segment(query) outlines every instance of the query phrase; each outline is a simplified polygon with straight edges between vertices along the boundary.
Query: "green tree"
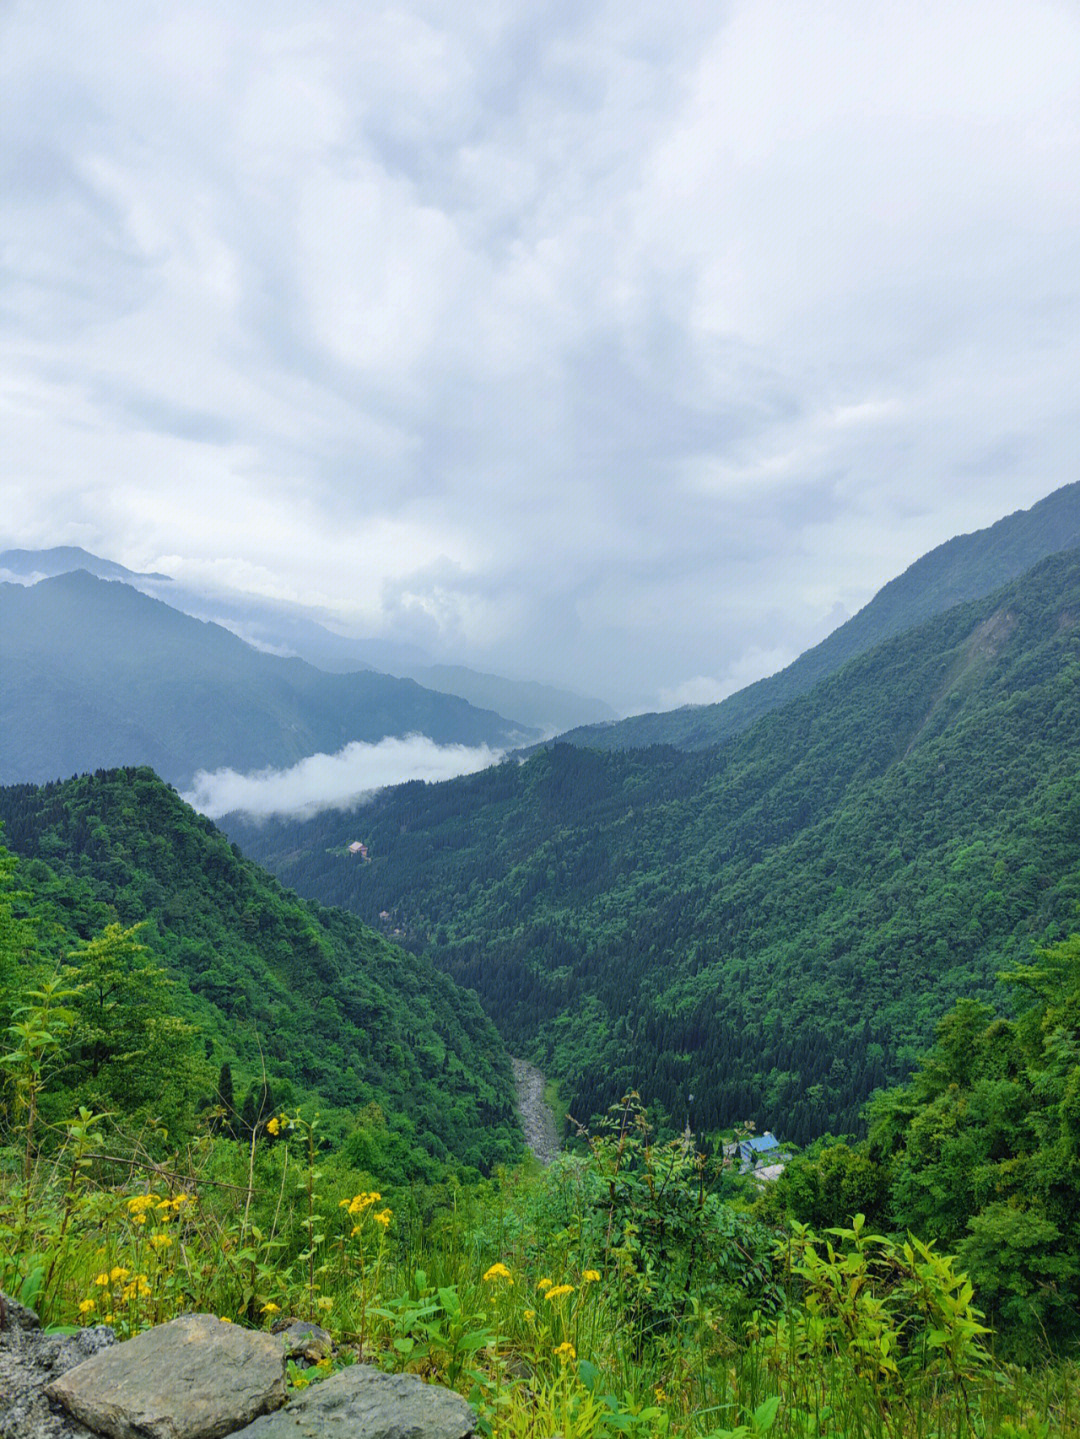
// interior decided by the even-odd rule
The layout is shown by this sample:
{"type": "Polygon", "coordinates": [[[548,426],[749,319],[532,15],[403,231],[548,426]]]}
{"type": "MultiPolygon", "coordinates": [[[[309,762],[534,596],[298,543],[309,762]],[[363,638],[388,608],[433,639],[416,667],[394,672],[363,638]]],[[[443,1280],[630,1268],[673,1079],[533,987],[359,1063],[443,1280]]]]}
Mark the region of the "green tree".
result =
{"type": "Polygon", "coordinates": [[[194,1093],[209,1080],[206,1062],[198,1050],[196,1028],[172,1013],[173,984],[136,937],[142,925],[124,929],[116,923],[108,925],[102,934],[70,953],[67,977],[76,989],[72,1004],[74,1019],[68,1039],[68,1062],[62,1078],[64,1090],[53,1098],[53,1109],[62,1106],[65,1114],[82,1104],[145,1121],[153,1120],[168,1131],[191,1128],[194,1093]]]}

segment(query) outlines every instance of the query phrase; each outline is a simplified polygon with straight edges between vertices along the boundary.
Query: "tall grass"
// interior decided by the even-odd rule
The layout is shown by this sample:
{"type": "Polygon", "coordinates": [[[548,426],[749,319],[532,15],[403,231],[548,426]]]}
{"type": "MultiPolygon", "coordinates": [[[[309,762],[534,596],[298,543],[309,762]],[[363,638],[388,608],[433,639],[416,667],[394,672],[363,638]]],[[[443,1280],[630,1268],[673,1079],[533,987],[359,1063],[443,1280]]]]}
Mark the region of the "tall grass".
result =
{"type": "MultiPolygon", "coordinates": [[[[282,1117],[279,1141],[249,1147],[209,1136],[165,1164],[151,1164],[135,1145],[120,1157],[118,1137],[85,1116],[28,1169],[21,1146],[0,1152],[0,1287],[35,1306],[52,1326],[109,1322],[123,1337],[184,1312],[210,1312],[237,1324],[267,1328],[291,1316],[318,1321],[334,1335],[338,1364],[358,1359],[454,1386],[475,1404],[485,1433],[516,1438],[604,1439],[614,1435],[749,1436],[766,1433],[797,1439],[1037,1439],[1080,1433],[1080,1369],[1062,1358],[1029,1369],[997,1363],[981,1335],[974,1335],[966,1359],[950,1368],[939,1353],[904,1351],[894,1374],[860,1297],[870,1289],[883,1249],[866,1248],[863,1285],[850,1294],[852,1244],[837,1239],[835,1275],[812,1280],[778,1258],[779,1289],[720,1283],[695,1266],[702,1287],[671,1289],[659,1259],[672,1235],[653,1229],[646,1170],[642,1190],[610,1188],[609,1154],[562,1161],[547,1172],[511,1171],[472,1188],[379,1190],[378,1176],[346,1171],[320,1153],[312,1121],[282,1117]]],[[[804,1230],[796,1257],[805,1268],[829,1250],[804,1230]]],[[[672,1185],[693,1176],[665,1169],[663,1155],[655,1161],[672,1185]]],[[[301,1384],[322,1378],[326,1365],[294,1377],[301,1384]]]]}

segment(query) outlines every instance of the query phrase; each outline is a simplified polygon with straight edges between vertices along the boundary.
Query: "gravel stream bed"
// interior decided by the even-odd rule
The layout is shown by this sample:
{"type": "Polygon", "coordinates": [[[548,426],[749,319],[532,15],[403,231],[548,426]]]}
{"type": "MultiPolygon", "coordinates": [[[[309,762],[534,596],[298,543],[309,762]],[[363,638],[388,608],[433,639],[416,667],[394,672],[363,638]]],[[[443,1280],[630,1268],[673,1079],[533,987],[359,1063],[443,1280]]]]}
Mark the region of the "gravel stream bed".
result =
{"type": "Polygon", "coordinates": [[[528,1147],[543,1165],[550,1164],[560,1150],[560,1140],[553,1115],[544,1098],[545,1076],[537,1067],[521,1059],[512,1058],[511,1062],[517,1095],[518,1110],[528,1147]]]}

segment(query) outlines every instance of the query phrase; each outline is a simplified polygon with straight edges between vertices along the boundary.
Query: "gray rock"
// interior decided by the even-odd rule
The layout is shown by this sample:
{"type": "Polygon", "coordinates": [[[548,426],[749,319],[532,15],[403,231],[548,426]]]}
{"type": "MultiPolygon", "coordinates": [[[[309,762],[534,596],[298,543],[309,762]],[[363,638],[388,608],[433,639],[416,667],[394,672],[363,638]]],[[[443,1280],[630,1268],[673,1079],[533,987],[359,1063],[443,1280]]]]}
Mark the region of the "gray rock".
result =
{"type": "Polygon", "coordinates": [[[63,1411],[50,1404],[43,1387],[117,1341],[113,1330],[102,1325],[84,1329],[73,1335],[48,1335],[37,1326],[37,1315],[20,1305],[14,1312],[17,1327],[12,1324],[13,1309],[7,1307],[8,1328],[0,1332],[0,1439],[93,1439],[91,1431],[63,1411]]]}
{"type": "Polygon", "coordinates": [[[40,1329],[40,1320],[35,1311],[21,1304],[7,1294],[0,1292],[0,1329],[28,1331],[40,1329]]]}
{"type": "Polygon", "coordinates": [[[414,1376],[385,1374],[368,1366],[358,1365],[339,1372],[303,1391],[275,1414],[257,1419],[233,1439],[466,1439],[475,1433],[476,1417],[469,1405],[452,1391],[422,1382],[414,1376]]]}
{"type": "Polygon", "coordinates": [[[289,1319],[273,1325],[272,1332],[284,1341],[286,1357],[297,1361],[304,1360],[314,1364],[333,1353],[333,1341],[331,1335],[322,1327],[306,1321],[289,1319]]]}
{"type": "Polygon", "coordinates": [[[245,1330],[208,1315],[189,1315],[145,1332],[90,1359],[48,1385],[45,1393],[86,1426],[113,1439],[218,1439],[285,1403],[285,1355],[280,1340],[268,1334],[245,1330]]]}

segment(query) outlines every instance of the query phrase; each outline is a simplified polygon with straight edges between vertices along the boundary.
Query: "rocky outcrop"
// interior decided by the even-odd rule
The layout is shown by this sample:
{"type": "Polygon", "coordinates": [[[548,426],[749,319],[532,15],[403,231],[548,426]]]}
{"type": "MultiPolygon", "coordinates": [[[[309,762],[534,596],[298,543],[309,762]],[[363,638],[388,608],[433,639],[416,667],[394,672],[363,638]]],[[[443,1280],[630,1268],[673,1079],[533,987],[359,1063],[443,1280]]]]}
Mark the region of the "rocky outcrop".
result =
{"type": "Polygon", "coordinates": [[[49,1384],[44,1392],[90,1429],[111,1439],[220,1439],[286,1402],[285,1349],[279,1337],[248,1330],[207,1315],[188,1315],[141,1333],[124,1343],[103,1351],[49,1384]]]}
{"type": "Polygon", "coordinates": [[[360,1365],[343,1370],[308,1389],[278,1412],[256,1420],[233,1439],[307,1439],[311,1436],[334,1435],[341,1439],[466,1439],[475,1433],[476,1417],[467,1403],[454,1392],[426,1384],[414,1376],[385,1374],[368,1366],[360,1365]]]}
{"type": "Polygon", "coordinates": [[[48,1335],[42,1332],[36,1314],[3,1295],[4,1324],[0,1329],[0,1439],[94,1439],[91,1430],[51,1404],[43,1391],[48,1384],[117,1342],[112,1329],[102,1326],[83,1329],[72,1335],[48,1335]]]}
{"type": "Polygon", "coordinates": [[[285,1369],[287,1357],[311,1361],[330,1355],[331,1337],[316,1325],[286,1319],[276,1335],[247,1330],[206,1315],[185,1316],[118,1344],[112,1329],[95,1326],[65,1337],[44,1334],[33,1312],[6,1299],[0,1339],[0,1439],[222,1439],[228,1435],[250,1439],[304,1439],[329,1433],[340,1439],[465,1439],[475,1433],[476,1416],[457,1394],[406,1375],[389,1375],[363,1365],[345,1369],[287,1399],[285,1369]]]}

